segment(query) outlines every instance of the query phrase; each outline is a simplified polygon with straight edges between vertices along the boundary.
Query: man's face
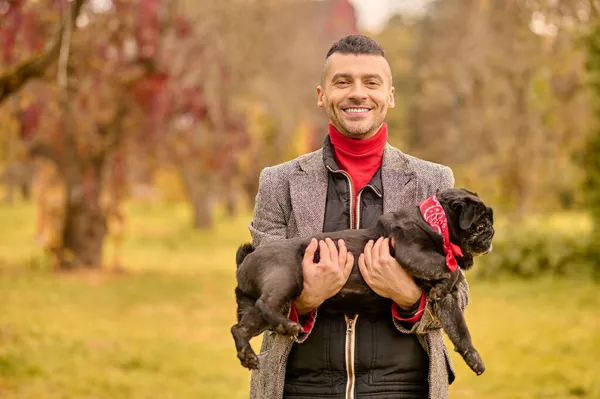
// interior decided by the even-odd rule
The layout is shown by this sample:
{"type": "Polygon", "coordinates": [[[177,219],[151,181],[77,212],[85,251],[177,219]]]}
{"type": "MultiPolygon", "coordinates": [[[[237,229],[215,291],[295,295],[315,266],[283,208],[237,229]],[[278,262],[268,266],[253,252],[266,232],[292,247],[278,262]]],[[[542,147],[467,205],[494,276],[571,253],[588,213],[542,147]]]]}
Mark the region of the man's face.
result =
{"type": "Polygon", "coordinates": [[[335,53],[327,59],[323,75],[322,86],[317,86],[318,106],[325,108],[330,121],[344,136],[356,139],[366,139],[374,136],[384,122],[388,108],[394,108],[394,88],[391,84],[391,74],[388,63],[383,57],[376,55],[359,55],[335,53]]]}

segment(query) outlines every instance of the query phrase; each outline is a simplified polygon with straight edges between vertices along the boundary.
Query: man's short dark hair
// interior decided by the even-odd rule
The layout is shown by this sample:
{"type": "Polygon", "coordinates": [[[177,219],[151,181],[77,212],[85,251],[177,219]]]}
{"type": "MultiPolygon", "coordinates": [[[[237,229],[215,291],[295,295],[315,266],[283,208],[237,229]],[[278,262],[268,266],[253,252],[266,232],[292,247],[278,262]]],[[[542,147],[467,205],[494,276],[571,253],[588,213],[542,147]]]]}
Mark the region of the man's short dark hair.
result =
{"type": "Polygon", "coordinates": [[[363,35],[348,35],[335,42],[329,50],[327,54],[326,59],[335,53],[359,55],[377,55],[385,57],[385,52],[379,43],[373,39],[363,35]]]}

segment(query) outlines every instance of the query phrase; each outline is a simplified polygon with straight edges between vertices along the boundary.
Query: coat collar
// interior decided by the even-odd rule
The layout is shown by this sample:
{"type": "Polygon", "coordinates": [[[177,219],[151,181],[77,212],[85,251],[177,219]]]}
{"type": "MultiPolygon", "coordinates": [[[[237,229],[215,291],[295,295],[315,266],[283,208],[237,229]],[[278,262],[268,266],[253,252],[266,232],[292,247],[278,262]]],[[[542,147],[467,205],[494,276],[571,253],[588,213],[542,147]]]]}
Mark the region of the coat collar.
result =
{"type": "MultiPolygon", "coordinates": [[[[298,160],[299,170],[290,178],[290,193],[293,211],[298,227],[299,235],[303,237],[321,233],[323,228],[328,182],[328,173],[324,161],[324,149],[323,148],[303,156],[298,160]]],[[[401,196],[410,184],[416,184],[410,158],[399,150],[387,143],[384,149],[381,171],[381,176],[383,188],[383,213],[398,210],[398,204],[407,200],[401,196]]]]}
{"type": "Polygon", "coordinates": [[[290,179],[290,194],[293,212],[297,225],[299,236],[305,237],[320,233],[323,229],[325,208],[328,184],[328,172],[323,162],[323,148],[304,156],[299,159],[299,169],[290,179]]]}
{"type": "MultiPolygon", "coordinates": [[[[416,185],[415,173],[410,161],[409,157],[399,150],[393,147],[388,142],[384,150],[382,165],[383,201],[383,212],[385,213],[398,210],[400,204],[407,202],[405,195],[407,189],[412,185],[416,185]]],[[[418,192],[415,187],[414,193],[418,192]]],[[[414,199],[409,199],[416,201],[416,196],[414,199]]]]}

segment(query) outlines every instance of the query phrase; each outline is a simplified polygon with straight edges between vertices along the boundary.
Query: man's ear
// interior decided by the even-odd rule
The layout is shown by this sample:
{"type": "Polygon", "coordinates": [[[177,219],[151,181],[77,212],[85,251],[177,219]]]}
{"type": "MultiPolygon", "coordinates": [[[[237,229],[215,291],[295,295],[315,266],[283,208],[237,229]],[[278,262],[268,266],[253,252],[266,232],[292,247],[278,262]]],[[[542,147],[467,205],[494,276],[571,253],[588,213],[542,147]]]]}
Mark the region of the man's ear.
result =
{"type": "Polygon", "coordinates": [[[469,229],[481,214],[480,207],[476,203],[470,202],[462,204],[462,211],[460,211],[459,220],[459,227],[464,230],[469,229]]]}
{"type": "Polygon", "coordinates": [[[388,108],[394,108],[395,106],[395,99],[394,95],[395,91],[395,89],[392,85],[389,96],[388,108]]]}
{"type": "Polygon", "coordinates": [[[324,101],[323,96],[324,98],[324,92],[323,88],[319,85],[316,90],[317,90],[317,105],[320,107],[324,107],[324,101]]]}

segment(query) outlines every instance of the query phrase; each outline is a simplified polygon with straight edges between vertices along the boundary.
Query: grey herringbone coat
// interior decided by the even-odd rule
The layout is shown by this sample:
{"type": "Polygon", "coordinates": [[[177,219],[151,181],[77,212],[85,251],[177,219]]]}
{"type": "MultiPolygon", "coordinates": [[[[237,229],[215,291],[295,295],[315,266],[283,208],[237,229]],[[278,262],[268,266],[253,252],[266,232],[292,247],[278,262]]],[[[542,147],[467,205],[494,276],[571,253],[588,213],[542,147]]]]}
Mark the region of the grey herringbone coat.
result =
{"type": "MultiPolygon", "coordinates": [[[[253,220],[249,226],[254,247],[280,238],[307,237],[322,232],[324,219],[328,178],[321,149],[285,163],[264,169],[261,173],[253,220]]],[[[386,143],[382,162],[383,212],[397,211],[402,206],[413,205],[433,194],[438,190],[452,187],[454,183],[452,171],[447,167],[408,156],[386,143]]],[[[287,358],[295,341],[300,345],[309,334],[303,334],[297,339],[286,337],[268,331],[263,334],[262,348],[259,355],[260,369],[252,373],[250,399],[282,399],[287,358]]],[[[399,333],[417,334],[419,340],[428,354],[430,360],[429,379],[431,399],[443,399],[448,397],[448,372],[454,373],[439,324],[435,315],[435,309],[428,304],[420,322],[415,323],[411,330],[405,329],[393,318],[399,333]]],[[[463,311],[468,301],[468,287],[466,283],[459,286],[459,301],[463,311]]]]}

